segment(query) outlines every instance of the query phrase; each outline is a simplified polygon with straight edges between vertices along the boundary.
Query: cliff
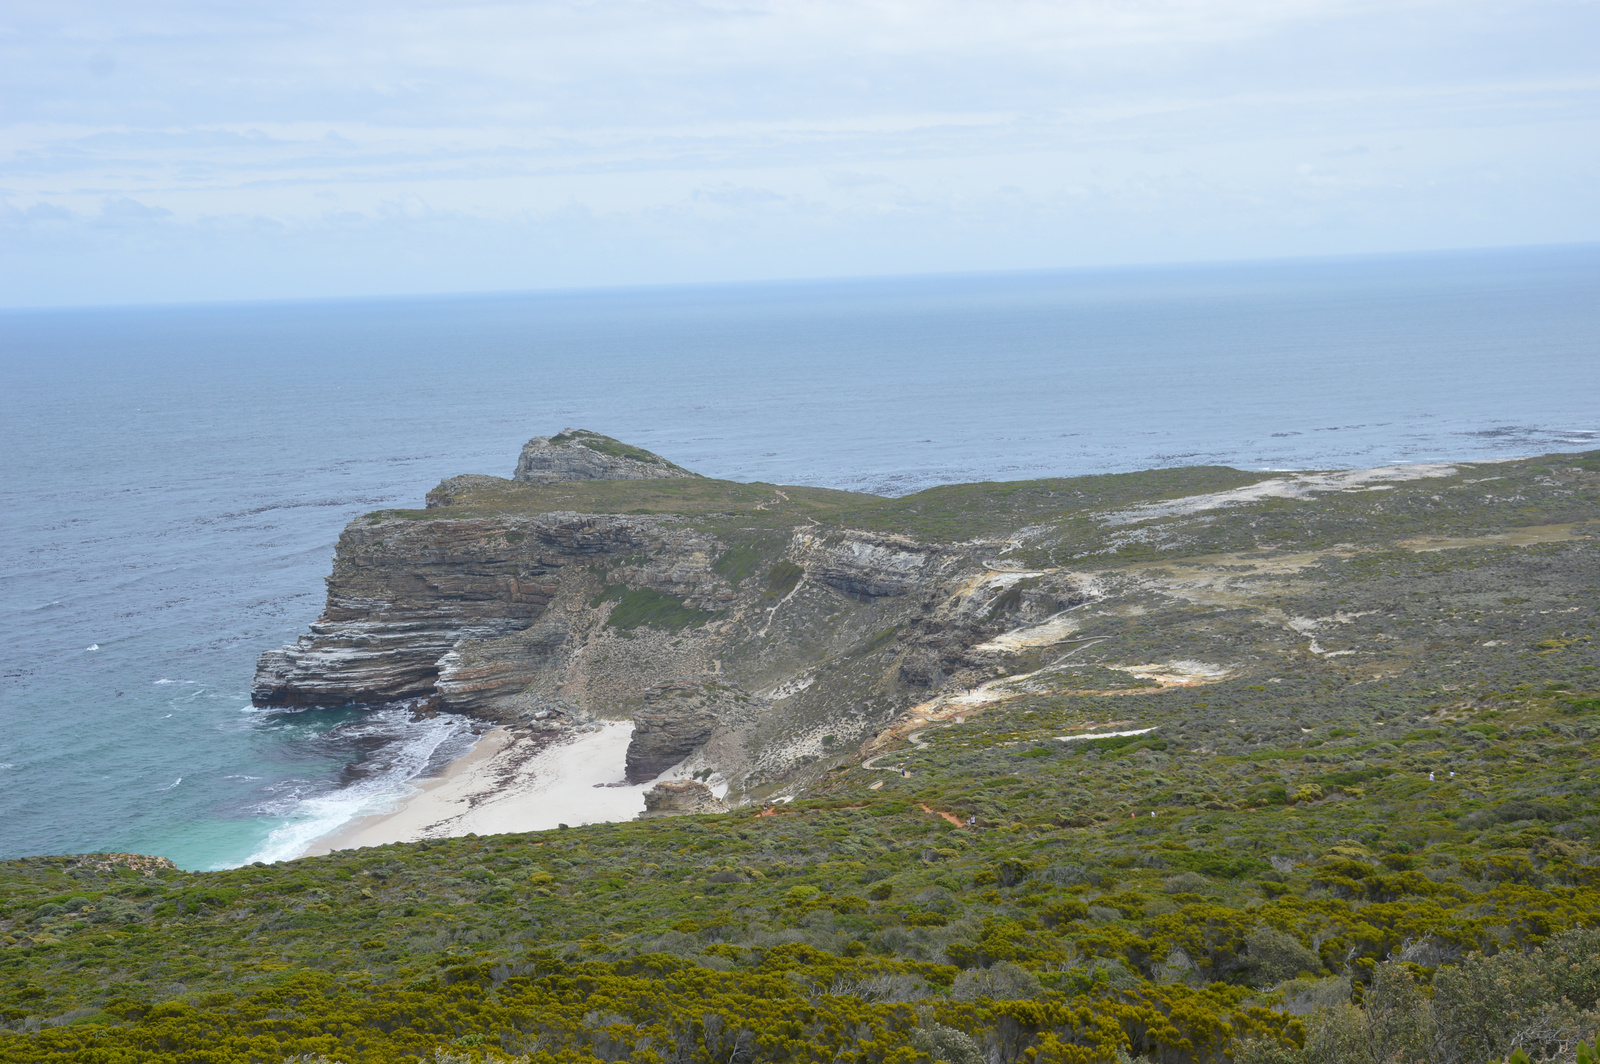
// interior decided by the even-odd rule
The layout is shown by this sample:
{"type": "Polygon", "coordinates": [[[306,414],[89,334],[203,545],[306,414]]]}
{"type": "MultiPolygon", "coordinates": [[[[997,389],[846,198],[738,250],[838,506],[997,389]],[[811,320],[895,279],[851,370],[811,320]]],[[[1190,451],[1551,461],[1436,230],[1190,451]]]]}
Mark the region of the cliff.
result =
{"type": "Polygon", "coordinates": [[[375,512],[353,521],[340,538],[323,614],[295,644],[261,654],[251,695],[256,705],[347,705],[413,700],[526,728],[558,729],[595,716],[635,719],[626,776],[642,782],[677,764],[727,787],[731,803],[792,789],[860,747],[891,741],[917,721],[941,720],[1038,689],[1140,693],[1208,683],[1300,655],[1324,663],[1341,627],[1321,605],[1285,606],[1308,585],[1301,571],[1358,550],[1392,549],[1408,535],[1498,535],[1515,525],[1548,528],[1591,513],[1600,477],[1580,466],[1554,475],[1503,463],[1493,480],[1516,479],[1516,490],[1479,488],[1486,476],[1471,466],[1398,467],[1353,473],[1267,476],[1211,467],[1033,482],[947,486],[897,500],[823,489],[714,481],[594,433],[572,430],[528,443],[513,478],[453,477],[429,494],[427,510],[375,512]],[[1212,568],[1184,560],[1230,556],[1212,568]]]}
{"type": "Polygon", "coordinates": [[[1353,1044],[1384,1060],[1494,1061],[1520,1045],[1536,1060],[1587,1060],[1600,1018],[1600,452],[1495,463],[1270,476],[1202,469],[937,489],[897,500],[690,478],[524,484],[483,476],[441,484],[434,508],[358,518],[341,544],[326,614],[302,645],[266,656],[266,688],[284,698],[400,690],[553,729],[587,713],[634,714],[636,779],[681,756],[692,771],[649,788],[641,820],[350,849],[284,863],[189,873],[159,858],[97,854],[0,861],[0,1058],[6,1061],[226,1059],[381,1060],[542,1053],[557,1059],[700,1058],[806,1064],[817,1059],[1060,1060],[1340,1064],[1353,1044]]]}

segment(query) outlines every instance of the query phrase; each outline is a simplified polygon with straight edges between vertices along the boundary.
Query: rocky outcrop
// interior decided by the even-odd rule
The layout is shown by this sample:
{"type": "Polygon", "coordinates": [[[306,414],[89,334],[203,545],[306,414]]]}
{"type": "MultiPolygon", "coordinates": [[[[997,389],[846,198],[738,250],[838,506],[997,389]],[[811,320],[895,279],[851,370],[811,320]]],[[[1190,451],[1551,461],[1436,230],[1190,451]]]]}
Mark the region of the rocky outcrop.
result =
{"type": "Polygon", "coordinates": [[[627,751],[625,769],[628,782],[639,783],[653,779],[705,744],[726,712],[726,704],[734,701],[734,692],[714,680],[675,680],[657,685],[646,692],[643,706],[633,715],[634,731],[627,751]]]}
{"type": "Polygon", "coordinates": [[[677,780],[658,783],[644,794],[645,811],[639,814],[638,819],[671,816],[728,812],[725,802],[717,799],[711,789],[704,784],[693,780],[677,780]]]}
{"type": "Polygon", "coordinates": [[[905,649],[898,663],[899,681],[911,687],[936,688],[959,676],[975,682],[978,674],[1005,668],[1011,659],[1035,645],[1045,645],[1052,636],[1065,636],[1059,621],[1044,626],[1045,622],[1095,598],[1093,590],[1076,576],[1057,573],[992,571],[970,582],[938,608],[924,611],[912,620],[904,634],[905,649]],[[1023,638],[1010,645],[995,645],[989,640],[1003,632],[1025,633],[1040,626],[1036,639],[1023,638]]]}
{"type": "MultiPolygon", "coordinates": [[[[997,631],[1044,615],[1063,601],[1050,580],[991,575],[977,558],[985,543],[926,544],[904,536],[827,526],[818,520],[839,504],[836,492],[704,481],[685,494],[682,512],[590,513],[544,509],[556,498],[566,505],[630,506],[627,494],[593,477],[689,476],[663,460],[593,434],[572,431],[531,441],[517,474],[533,483],[476,475],[450,478],[429,494],[428,511],[385,510],[353,520],[340,538],[324,610],[305,637],[260,656],[251,699],[262,706],[333,706],[414,700],[524,728],[558,731],[597,718],[632,718],[635,727],[623,767],[630,783],[652,780],[678,765],[717,772],[736,802],[826,763],[947,682],[966,682],[1017,659],[1009,650],[981,650],[997,631]],[[557,488],[541,478],[576,478],[557,488]]],[[[641,492],[639,502],[660,507],[663,492],[641,492]]]]}
{"type": "Polygon", "coordinates": [[[438,672],[435,685],[443,707],[456,711],[489,715],[495,703],[524,691],[538,680],[544,671],[561,666],[569,633],[569,624],[564,617],[545,617],[534,625],[508,636],[490,640],[462,640],[438,660],[438,672]]]}
{"type": "Polygon", "coordinates": [[[924,584],[938,568],[942,553],[940,549],[919,544],[905,537],[876,535],[862,532],[846,531],[834,535],[798,534],[793,552],[810,577],[847,594],[867,598],[902,595],[924,584]]]}
{"type": "Polygon", "coordinates": [[[487,489],[492,489],[507,482],[501,478],[478,474],[464,474],[446,479],[426,494],[425,503],[428,509],[447,508],[455,505],[465,496],[487,489]]]}
{"type": "Polygon", "coordinates": [[[116,872],[125,869],[146,877],[154,876],[164,872],[179,870],[169,858],[136,854],[103,852],[87,854],[75,858],[69,869],[82,869],[103,874],[116,872]]]}
{"type": "Polygon", "coordinates": [[[660,533],[648,519],[555,513],[528,518],[424,520],[377,515],[352,522],[341,536],[323,614],[295,644],[261,654],[252,688],[252,701],[257,705],[320,706],[385,702],[440,694],[466,710],[483,692],[516,686],[516,667],[537,668],[537,659],[566,637],[552,628],[521,641],[527,650],[512,663],[485,664],[461,653],[464,644],[504,639],[535,625],[559,590],[563,572],[569,565],[642,548],[660,533]]]}
{"type": "Polygon", "coordinates": [[[697,476],[651,452],[622,443],[610,437],[579,429],[567,429],[554,437],[534,437],[524,445],[513,475],[515,481],[544,483],[576,481],[657,479],[697,476]]]}

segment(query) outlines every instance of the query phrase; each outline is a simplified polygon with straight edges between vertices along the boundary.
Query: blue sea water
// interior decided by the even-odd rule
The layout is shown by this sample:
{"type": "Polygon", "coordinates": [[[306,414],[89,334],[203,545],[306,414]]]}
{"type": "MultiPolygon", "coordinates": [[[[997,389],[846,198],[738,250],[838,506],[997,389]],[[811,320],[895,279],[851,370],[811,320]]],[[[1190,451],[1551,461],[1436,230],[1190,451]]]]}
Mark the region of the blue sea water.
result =
{"type": "Polygon", "coordinates": [[[0,313],[0,857],[107,849],[163,854],[192,869],[285,858],[347,818],[382,807],[471,742],[471,722],[449,717],[416,723],[399,711],[264,712],[248,707],[255,655],[298,635],[317,614],[336,536],[350,518],[378,507],[416,504],[440,478],[467,471],[508,475],[525,438],[571,426],[607,432],[713,476],[902,493],[935,484],[1218,462],[1252,469],[1333,468],[1440,459],[1483,459],[1600,447],[1600,247],[1586,246],[1421,256],[1092,271],[407,299],[0,313]]]}

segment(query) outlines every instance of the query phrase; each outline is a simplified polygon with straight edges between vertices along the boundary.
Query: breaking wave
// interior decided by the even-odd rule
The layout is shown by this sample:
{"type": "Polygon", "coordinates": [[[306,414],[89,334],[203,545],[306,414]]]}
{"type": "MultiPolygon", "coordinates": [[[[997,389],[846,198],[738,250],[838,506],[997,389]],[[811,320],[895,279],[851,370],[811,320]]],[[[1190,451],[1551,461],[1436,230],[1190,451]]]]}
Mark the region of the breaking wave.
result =
{"type": "Polygon", "coordinates": [[[415,782],[430,776],[469,749],[484,725],[462,716],[447,714],[420,715],[408,706],[393,706],[369,711],[308,738],[309,751],[351,760],[341,779],[332,785],[309,779],[287,779],[276,786],[277,792],[256,809],[259,816],[283,820],[246,861],[275,862],[299,857],[317,840],[362,817],[389,812],[418,789],[415,782]]]}

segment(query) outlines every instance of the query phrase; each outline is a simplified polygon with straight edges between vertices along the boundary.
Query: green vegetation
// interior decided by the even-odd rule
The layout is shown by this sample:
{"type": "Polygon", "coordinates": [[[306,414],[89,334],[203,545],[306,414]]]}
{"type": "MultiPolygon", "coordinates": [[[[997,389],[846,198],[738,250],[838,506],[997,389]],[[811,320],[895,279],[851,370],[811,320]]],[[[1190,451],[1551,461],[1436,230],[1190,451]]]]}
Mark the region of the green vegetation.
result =
{"type": "Polygon", "coordinates": [[[655,453],[622,442],[611,437],[585,430],[574,430],[551,437],[550,442],[555,445],[572,443],[606,455],[678,469],[682,468],[655,453]]]}
{"type": "MultiPolygon", "coordinates": [[[[221,872],[187,873],[108,858],[50,857],[0,863],[0,1058],[8,1061],[449,1061],[932,1064],[1222,1064],[1487,1064],[1587,1060],[1600,1024],[1600,601],[1600,481],[1583,456],[1508,463],[1398,488],[1108,524],[1087,511],[1251,483],[1256,475],[1213,469],[944,488],[900,499],[704,480],[481,486],[453,513],[552,510],[665,512],[718,533],[715,572],[776,599],[801,586],[802,567],[779,556],[789,531],[806,520],[944,539],[1049,524],[1006,559],[1093,569],[1106,597],[1072,606],[1070,639],[1018,651],[1005,670],[1031,674],[997,702],[965,702],[866,755],[829,730],[796,798],[772,809],[390,846],[221,872]]],[[[854,624],[836,651],[872,683],[900,683],[884,651],[947,633],[816,587],[818,623],[854,624]]],[[[663,593],[602,584],[612,627],[681,630],[717,617],[663,593]]],[[[988,620],[1020,608],[1039,585],[1022,582],[988,620]]]]}
{"type": "Polygon", "coordinates": [[[713,570],[737,585],[756,571],[762,561],[763,553],[758,547],[751,545],[742,545],[730,549],[722,553],[713,564],[713,570]]]}
{"type": "Polygon", "coordinates": [[[698,627],[719,616],[716,612],[700,610],[687,606],[682,598],[646,588],[635,589],[619,584],[605,586],[593,599],[591,605],[598,606],[606,602],[616,603],[607,618],[606,625],[624,632],[646,625],[673,632],[688,628],[698,627]]]}
{"type": "Polygon", "coordinates": [[[642,481],[593,481],[534,484],[488,478],[463,492],[459,502],[451,507],[422,511],[383,511],[387,516],[429,518],[568,510],[593,513],[674,514],[715,519],[736,515],[739,528],[788,529],[807,519],[864,530],[907,534],[926,539],[957,540],[1006,532],[1032,520],[1090,508],[1123,506],[1247,485],[1269,476],[1218,467],[1189,467],[1133,473],[1031,481],[942,486],[897,499],[823,488],[730,482],[701,477],[642,481]]]}
{"type": "Polygon", "coordinates": [[[898,632],[898,626],[892,626],[874,633],[851,652],[853,656],[865,656],[877,652],[892,643],[898,632]]]}
{"type": "Polygon", "coordinates": [[[769,569],[767,580],[767,597],[772,598],[781,598],[793,591],[804,574],[804,568],[790,561],[780,560],[769,569]]]}
{"type": "Polygon", "coordinates": [[[940,486],[896,499],[814,487],[729,482],[700,477],[637,481],[599,481],[534,484],[483,477],[456,492],[453,505],[429,510],[384,510],[371,517],[423,520],[465,516],[529,515],[554,511],[680,515],[731,543],[762,543],[805,522],[909,536],[922,541],[958,542],[979,537],[1010,535],[1025,526],[1049,530],[1036,543],[1009,556],[1020,564],[1095,569],[1220,553],[1259,550],[1328,550],[1351,544],[1389,543],[1407,536],[1477,536],[1510,528],[1591,521],[1600,505],[1600,479],[1588,466],[1600,463],[1600,451],[1503,463],[1490,478],[1475,466],[1426,481],[1426,490],[1328,492],[1309,499],[1265,498],[1244,506],[1177,516],[1131,510],[1115,524],[1101,519],[1103,512],[1157,504],[1165,500],[1246,486],[1273,476],[1218,467],[1187,467],[1085,477],[940,486]],[[1506,482],[1500,490],[1482,487],[1489,480],[1506,482]]]}
{"type": "Polygon", "coordinates": [[[1120,1051],[1164,1061],[1497,1061],[1519,1046],[1538,1059],[1573,1060],[1578,1037],[1593,1039],[1599,962],[1600,878],[1600,716],[1581,707],[1595,699],[1593,656],[1542,658],[1532,653],[1539,680],[1470,693],[1391,683],[1336,686],[1308,673],[1114,698],[1116,711],[1157,729],[1148,735],[1062,742],[1106,714],[1105,695],[1030,695],[930,732],[896,756],[910,776],[864,770],[849,760],[773,817],[755,811],[384,847],[227,872],[142,874],[113,862],[44,857],[0,864],[0,1055],[9,1060],[411,1060],[415,1059],[901,1061],[1112,1061],[1120,1051]],[[1374,1038],[1398,1055],[1363,1058],[1338,1048],[1374,1038]]]}

